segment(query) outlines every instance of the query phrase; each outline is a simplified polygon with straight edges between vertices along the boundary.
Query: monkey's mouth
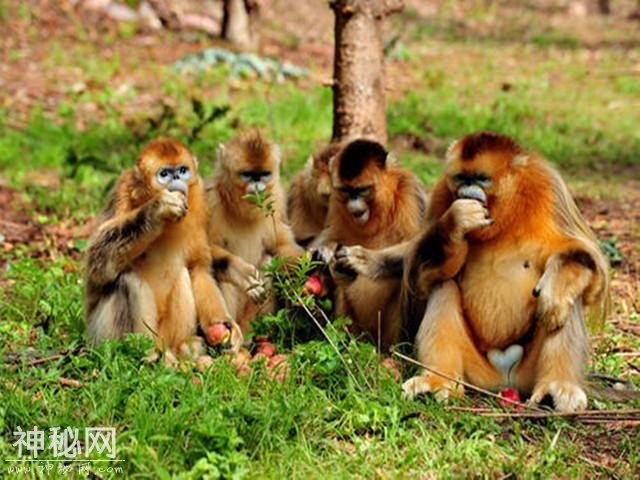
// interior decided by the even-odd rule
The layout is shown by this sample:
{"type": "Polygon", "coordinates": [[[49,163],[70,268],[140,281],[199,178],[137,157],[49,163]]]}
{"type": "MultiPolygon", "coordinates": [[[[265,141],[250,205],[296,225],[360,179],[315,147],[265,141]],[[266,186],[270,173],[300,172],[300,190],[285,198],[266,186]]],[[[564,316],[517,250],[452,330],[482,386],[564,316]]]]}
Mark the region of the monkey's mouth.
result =
{"type": "Polygon", "coordinates": [[[172,192],[177,192],[181,194],[186,198],[187,196],[187,187],[184,183],[175,181],[172,181],[168,186],[168,190],[172,192]]]}
{"type": "Polygon", "coordinates": [[[461,198],[477,200],[481,203],[486,206],[487,204],[487,197],[483,189],[476,185],[463,185],[456,191],[457,198],[461,198]]]}
{"type": "Polygon", "coordinates": [[[352,215],[355,222],[359,225],[363,225],[367,223],[369,219],[369,209],[358,212],[353,212],[352,215]]]}

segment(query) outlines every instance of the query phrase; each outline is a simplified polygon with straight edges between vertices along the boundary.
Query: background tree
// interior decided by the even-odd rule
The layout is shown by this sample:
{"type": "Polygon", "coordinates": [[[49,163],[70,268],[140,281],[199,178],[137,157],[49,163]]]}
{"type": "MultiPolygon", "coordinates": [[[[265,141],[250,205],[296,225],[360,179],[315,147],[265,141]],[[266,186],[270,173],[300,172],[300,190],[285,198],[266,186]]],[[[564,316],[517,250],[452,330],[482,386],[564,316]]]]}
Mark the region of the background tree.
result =
{"type": "Polygon", "coordinates": [[[259,4],[257,0],[224,0],[224,9],[222,29],[222,37],[232,44],[243,50],[251,50],[257,48],[258,38],[255,25],[257,20],[259,8],[259,4]]]}
{"type": "Polygon", "coordinates": [[[335,14],[335,41],[333,91],[333,140],[339,140],[352,136],[366,136],[386,144],[387,138],[385,108],[384,56],[383,24],[386,18],[390,15],[401,10],[404,6],[402,0],[333,0],[330,5],[335,14]]]}

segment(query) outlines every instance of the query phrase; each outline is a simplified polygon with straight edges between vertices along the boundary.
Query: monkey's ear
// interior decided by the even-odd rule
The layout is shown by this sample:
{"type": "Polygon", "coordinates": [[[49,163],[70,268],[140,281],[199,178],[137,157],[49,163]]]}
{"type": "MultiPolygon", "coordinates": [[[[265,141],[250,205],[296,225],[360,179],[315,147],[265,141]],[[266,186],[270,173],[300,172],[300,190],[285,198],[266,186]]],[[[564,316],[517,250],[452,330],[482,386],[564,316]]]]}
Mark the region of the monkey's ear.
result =
{"type": "Polygon", "coordinates": [[[529,155],[525,154],[521,154],[514,156],[511,163],[513,167],[523,166],[527,165],[527,164],[529,160],[529,155]]]}
{"type": "Polygon", "coordinates": [[[308,169],[312,169],[314,164],[315,159],[314,159],[313,155],[310,155],[306,161],[305,164],[305,168],[308,169]]]}
{"type": "Polygon", "coordinates": [[[385,161],[386,166],[389,167],[394,167],[398,165],[398,161],[396,155],[392,152],[388,152],[385,161]]]}
{"type": "Polygon", "coordinates": [[[216,159],[217,163],[221,163],[224,161],[225,153],[225,146],[224,144],[220,144],[217,149],[216,152],[216,159]]]}
{"type": "Polygon", "coordinates": [[[460,140],[455,140],[457,141],[452,142],[448,148],[447,149],[445,156],[445,162],[449,162],[449,161],[453,160],[453,153],[457,146],[460,140]]]}
{"type": "Polygon", "coordinates": [[[277,166],[279,166],[281,162],[281,150],[279,145],[274,143],[272,149],[272,154],[274,158],[274,160],[277,166]]]}
{"type": "Polygon", "coordinates": [[[329,159],[328,164],[328,169],[331,173],[333,171],[337,161],[338,161],[339,154],[336,154],[329,159]]]}
{"type": "Polygon", "coordinates": [[[196,155],[193,155],[193,160],[196,170],[199,169],[199,161],[196,155]]]}

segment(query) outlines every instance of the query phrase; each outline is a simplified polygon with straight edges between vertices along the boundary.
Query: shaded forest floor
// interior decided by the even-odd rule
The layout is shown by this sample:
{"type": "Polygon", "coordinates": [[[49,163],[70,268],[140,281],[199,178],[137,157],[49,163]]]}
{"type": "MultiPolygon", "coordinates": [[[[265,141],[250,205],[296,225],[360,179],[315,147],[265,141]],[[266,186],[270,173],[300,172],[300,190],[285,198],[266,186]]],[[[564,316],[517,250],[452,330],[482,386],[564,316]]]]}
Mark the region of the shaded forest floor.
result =
{"type": "MultiPolygon", "coordinates": [[[[369,371],[375,390],[363,393],[348,381],[342,365],[320,339],[299,347],[291,377],[280,386],[258,371],[248,379],[239,378],[222,360],[215,374],[177,372],[138,363],[146,346],[135,339],[87,351],[82,340],[81,258],[91,223],[116,172],[130,165],[144,142],[158,134],[173,134],[188,142],[200,158],[205,174],[210,173],[216,145],[244,127],[258,125],[283,146],[286,159],[283,176],[287,182],[314,148],[329,138],[331,129],[332,14],[323,2],[265,1],[260,55],[304,67],[309,75],[279,83],[224,64],[179,71],[174,62],[208,47],[225,45],[196,32],[148,32],[87,14],[66,2],[0,1],[0,68],[0,351],[6,360],[0,368],[2,398],[0,458],[16,458],[11,432],[17,427],[116,425],[126,473],[155,477],[181,474],[186,478],[241,476],[256,477],[371,477],[471,475],[506,476],[632,476],[640,468],[636,421],[587,425],[567,419],[531,420],[481,418],[473,414],[451,411],[428,398],[414,403],[401,399],[397,382],[369,371]],[[79,387],[61,386],[60,378],[78,379],[79,387]],[[53,355],[60,355],[49,363],[29,363],[53,355]]],[[[557,2],[492,2],[408,2],[405,12],[391,19],[388,29],[388,111],[390,142],[403,164],[414,170],[429,188],[441,171],[442,154],[451,140],[472,130],[489,129],[513,135],[526,145],[542,152],[561,169],[589,222],[607,248],[612,261],[612,312],[603,331],[595,332],[589,370],[640,383],[640,67],[640,23],[627,19],[634,2],[616,2],[618,10],[610,18],[572,13],[557,2]]],[[[354,354],[367,365],[376,364],[366,343],[354,342],[354,354]]],[[[638,408],[640,404],[592,400],[590,408],[638,408]]],[[[489,400],[471,395],[461,406],[496,407],[489,400]]]]}

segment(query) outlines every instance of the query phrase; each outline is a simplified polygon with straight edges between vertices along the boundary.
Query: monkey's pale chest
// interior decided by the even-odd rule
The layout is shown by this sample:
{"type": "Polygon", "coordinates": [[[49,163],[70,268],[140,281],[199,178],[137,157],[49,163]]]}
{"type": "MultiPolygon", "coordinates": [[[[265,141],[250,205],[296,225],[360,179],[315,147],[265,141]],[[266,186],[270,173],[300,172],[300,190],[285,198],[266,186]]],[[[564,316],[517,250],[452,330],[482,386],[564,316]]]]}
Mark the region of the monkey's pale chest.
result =
{"type": "MultiPolygon", "coordinates": [[[[152,245],[147,251],[144,256],[138,259],[135,268],[136,272],[147,282],[153,291],[156,299],[156,306],[166,305],[177,281],[182,278],[183,270],[187,268],[185,254],[183,246],[176,245],[172,242],[159,240],[152,245]]],[[[157,312],[162,316],[162,312],[157,312]]]]}
{"type": "Polygon", "coordinates": [[[465,316],[479,342],[482,349],[503,348],[520,339],[529,329],[535,312],[536,300],[532,293],[533,289],[541,275],[543,266],[540,261],[542,250],[538,245],[517,245],[513,248],[505,249],[495,248],[471,249],[459,282],[461,289],[465,316]]]}
{"type": "Polygon", "coordinates": [[[275,241],[269,230],[270,225],[266,223],[266,228],[252,230],[248,229],[229,229],[224,236],[222,240],[222,246],[231,253],[240,257],[247,262],[255,266],[259,265],[263,260],[265,251],[270,249],[275,245],[275,241]]]}

